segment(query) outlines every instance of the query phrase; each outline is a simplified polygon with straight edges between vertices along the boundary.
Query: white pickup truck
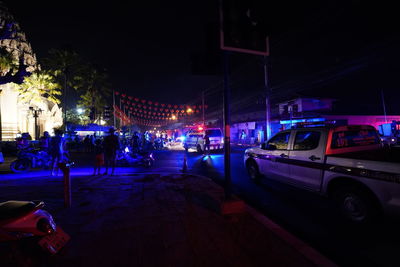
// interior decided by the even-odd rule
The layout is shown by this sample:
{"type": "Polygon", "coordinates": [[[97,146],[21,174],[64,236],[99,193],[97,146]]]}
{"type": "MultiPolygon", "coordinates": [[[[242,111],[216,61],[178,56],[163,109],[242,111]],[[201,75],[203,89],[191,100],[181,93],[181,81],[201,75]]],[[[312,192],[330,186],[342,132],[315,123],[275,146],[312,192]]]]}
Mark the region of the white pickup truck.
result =
{"type": "Polygon", "coordinates": [[[362,224],[374,221],[383,214],[400,214],[400,152],[396,155],[398,151],[383,149],[378,133],[374,127],[365,125],[350,125],[344,126],[313,128],[300,128],[282,131],[263,144],[258,148],[250,148],[245,151],[244,162],[249,174],[250,178],[256,180],[263,176],[323,195],[333,199],[342,213],[350,222],[362,224]]]}
{"type": "Polygon", "coordinates": [[[190,148],[195,149],[200,153],[204,151],[204,139],[205,134],[208,134],[210,142],[210,150],[218,150],[223,149],[224,139],[223,133],[221,129],[219,128],[209,128],[205,129],[194,129],[188,132],[185,136],[183,143],[183,145],[186,151],[190,148]]]}

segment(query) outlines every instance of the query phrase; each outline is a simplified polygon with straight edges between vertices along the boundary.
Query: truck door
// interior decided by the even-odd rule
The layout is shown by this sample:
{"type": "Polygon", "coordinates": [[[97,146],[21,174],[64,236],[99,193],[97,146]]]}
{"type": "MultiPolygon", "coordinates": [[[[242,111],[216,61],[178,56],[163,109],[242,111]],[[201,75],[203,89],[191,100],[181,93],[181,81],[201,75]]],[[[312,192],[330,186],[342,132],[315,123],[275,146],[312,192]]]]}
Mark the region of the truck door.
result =
{"type": "Polygon", "coordinates": [[[313,191],[319,191],[321,186],[323,171],[325,151],[326,137],[323,131],[319,130],[305,129],[295,131],[293,143],[293,150],[290,151],[290,182],[313,191]]]}
{"type": "Polygon", "coordinates": [[[277,149],[271,150],[267,150],[267,154],[261,168],[262,168],[261,172],[266,175],[267,178],[283,181],[289,178],[289,166],[287,162],[289,158],[289,152],[288,150],[291,131],[282,132],[277,134],[268,141],[267,140],[266,146],[268,149],[268,146],[273,146],[277,149]]]}

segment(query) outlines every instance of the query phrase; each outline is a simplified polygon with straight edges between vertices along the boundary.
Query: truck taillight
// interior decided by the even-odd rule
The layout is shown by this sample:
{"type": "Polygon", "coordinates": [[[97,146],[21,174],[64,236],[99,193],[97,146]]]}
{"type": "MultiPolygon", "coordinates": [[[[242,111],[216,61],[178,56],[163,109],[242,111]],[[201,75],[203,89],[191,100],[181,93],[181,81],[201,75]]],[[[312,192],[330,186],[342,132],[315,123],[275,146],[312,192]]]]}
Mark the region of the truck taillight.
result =
{"type": "Polygon", "coordinates": [[[46,234],[50,234],[54,232],[56,230],[55,228],[55,224],[47,219],[43,218],[41,218],[37,223],[37,229],[42,232],[46,234]]]}

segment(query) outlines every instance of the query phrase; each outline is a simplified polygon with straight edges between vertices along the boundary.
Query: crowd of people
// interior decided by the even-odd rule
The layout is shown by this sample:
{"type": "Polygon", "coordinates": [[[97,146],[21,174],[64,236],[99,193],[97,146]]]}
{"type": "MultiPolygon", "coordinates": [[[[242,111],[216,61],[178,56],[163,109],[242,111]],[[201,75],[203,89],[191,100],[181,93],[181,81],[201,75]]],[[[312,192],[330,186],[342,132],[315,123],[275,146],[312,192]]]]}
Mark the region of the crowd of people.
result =
{"type": "Polygon", "coordinates": [[[57,176],[59,163],[69,160],[69,152],[71,151],[88,153],[93,154],[93,164],[94,166],[93,175],[107,175],[110,170],[111,175],[114,175],[118,150],[125,149],[127,146],[132,153],[138,153],[142,151],[151,151],[155,149],[162,149],[167,141],[169,140],[167,134],[163,132],[155,134],[147,131],[142,133],[134,132],[130,137],[115,135],[115,128],[110,128],[105,136],[87,135],[83,138],[78,135],[63,137],[63,131],[59,130],[55,130],[53,137],[46,130],[37,142],[33,142],[29,133],[24,133],[16,139],[17,147],[18,151],[26,151],[38,149],[47,153],[51,158],[50,168],[52,176],[57,176]],[[102,174],[102,167],[106,168],[102,174]]]}
{"type": "Polygon", "coordinates": [[[16,138],[16,142],[17,150],[26,152],[27,151],[32,151],[36,149],[47,153],[51,157],[51,161],[50,165],[51,175],[54,176],[58,175],[58,164],[68,160],[68,152],[66,148],[66,145],[63,138],[63,131],[58,129],[57,128],[54,132],[55,135],[52,138],[46,130],[43,134],[39,139],[38,147],[35,147],[31,141],[33,141],[29,133],[23,133],[20,137],[16,138]]]}

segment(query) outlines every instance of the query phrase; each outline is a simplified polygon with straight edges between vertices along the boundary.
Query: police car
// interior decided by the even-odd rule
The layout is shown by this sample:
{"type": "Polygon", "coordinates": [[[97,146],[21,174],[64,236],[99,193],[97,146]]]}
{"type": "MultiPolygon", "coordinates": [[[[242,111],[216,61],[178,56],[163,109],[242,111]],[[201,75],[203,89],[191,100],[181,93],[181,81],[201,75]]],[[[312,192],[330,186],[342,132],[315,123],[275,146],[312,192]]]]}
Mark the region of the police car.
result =
{"type": "Polygon", "coordinates": [[[189,149],[193,149],[200,153],[204,150],[204,135],[208,134],[210,141],[210,150],[218,150],[223,149],[224,140],[223,131],[219,128],[210,128],[196,127],[198,128],[191,129],[185,134],[183,142],[183,146],[187,152],[189,149]]]}

